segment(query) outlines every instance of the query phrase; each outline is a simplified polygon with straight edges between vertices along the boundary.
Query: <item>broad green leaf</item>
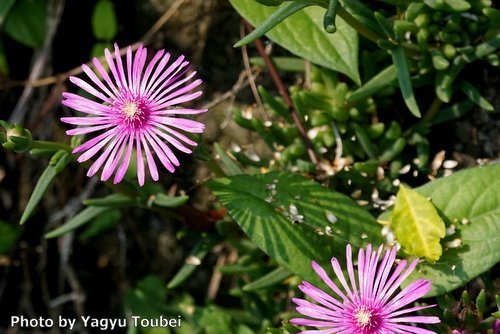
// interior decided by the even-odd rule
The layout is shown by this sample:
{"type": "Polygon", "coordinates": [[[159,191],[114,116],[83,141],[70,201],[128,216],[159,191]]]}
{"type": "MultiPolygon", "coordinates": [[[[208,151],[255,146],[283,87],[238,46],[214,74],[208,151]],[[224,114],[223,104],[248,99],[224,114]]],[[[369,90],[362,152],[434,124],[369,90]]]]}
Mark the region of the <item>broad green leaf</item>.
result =
{"type": "Polygon", "coordinates": [[[443,221],[432,204],[427,198],[415,191],[402,185],[398,192],[391,220],[391,226],[399,242],[406,253],[418,257],[425,257],[429,262],[434,263],[439,259],[442,253],[442,248],[439,240],[445,236],[445,225],[443,221]]]}
{"type": "Polygon", "coordinates": [[[167,208],[175,208],[180,206],[184,204],[189,200],[189,196],[183,195],[185,196],[180,196],[174,197],[166,195],[162,193],[159,193],[155,195],[154,202],[155,205],[167,208]]]}
{"type": "Polygon", "coordinates": [[[0,254],[7,252],[12,246],[16,241],[20,234],[20,229],[16,228],[10,224],[1,220],[0,221],[0,254]]]}
{"type": "Polygon", "coordinates": [[[313,4],[306,2],[299,1],[295,2],[288,2],[280,6],[274,11],[254,30],[239,41],[233,47],[239,47],[247,44],[263,36],[270,30],[287,18],[300,10],[312,5],[313,4]]]}
{"type": "Polygon", "coordinates": [[[328,189],[299,175],[284,173],[273,172],[256,176],[242,175],[217,179],[208,183],[209,188],[213,191],[232,217],[246,233],[254,243],[276,261],[305,280],[318,284],[322,283],[311,268],[311,260],[326,264],[333,257],[344,258],[346,242],[358,248],[368,240],[375,245],[382,243],[378,226],[372,216],[346,196],[328,189]]]}
{"type": "MultiPolygon", "coordinates": [[[[356,31],[337,16],[337,33],[329,34],[323,30],[323,17],[326,10],[317,6],[313,6],[302,10],[289,17],[266,34],[268,37],[293,53],[314,63],[340,72],[345,74],[359,84],[360,82],[358,68],[358,40],[356,31]]],[[[278,7],[266,7],[253,0],[229,0],[234,8],[253,25],[259,27],[278,7]]]]}
{"type": "Polygon", "coordinates": [[[443,244],[443,254],[435,264],[421,263],[407,280],[408,283],[419,278],[424,278],[432,280],[432,288],[428,296],[442,295],[457,288],[490,269],[500,261],[500,200],[500,177],[500,163],[468,169],[437,180],[415,189],[419,194],[430,198],[448,227],[454,225],[455,233],[445,238],[443,244]]]}
{"type": "Polygon", "coordinates": [[[70,232],[79,227],[87,223],[93,219],[99,216],[111,208],[105,207],[87,207],[72,218],[63,225],[49,232],[44,236],[47,238],[51,238],[58,237],[70,232]]]}
{"type": "Polygon", "coordinates": [[[2,28],[2,26],[10,10],[16,1],[17,0],[3,0],[1,1],[0,2],[0,32],[2,28]]]}
{"type": "Polygon", "coordinates": [[[376,93],[382,89],[389,86],[396,85],[397,81],[396,69],[394,65],[390,65],[390,66],[383,70],[347,97],[347,101],[349,103],[364,99],[376,93]]]}
{"type": "Polygon", "coordinates": [[[47,0],[18,0],[12,7],[5,20],[4,28],[4,32],[17,41],[30,47],[35,48],[39,48],[43,46],[46,28],[47,10],[47,0]]]}
{"type": "Polygon", "coordinates": [[[397,47],[392,49],[391,53],[394,65],[395,66],[398,79],[403,98],[407,106],[413,115],[417,117],[422,117],[417,103],[414,94],[411,80],[407,64],[406,57],[403,47],[397,47]]]}
{"type": "Polygon", "coordinates": [[[294,274],[289,270],[280,266],[267,274],[254,281],[246,285],[241,288],[245,291],[254,291],[271,287],[282,282],[294,274]]]}
{"type": "Polygon", "coordinates": [[[95,37],[100,40],[105,41],[110,41],[114,39],[116,35],[117,31],[117,21],[114,8],[112,2],[108,0],[99,0],[95,6],[92,17],[92,30],[95,37]]]}
{"type": "Polygon", "coordinates": [[[55,155],[59,155],[58,161],[53,164],[51,163],[45,170],[40,177],[37,183],[29,200],[20,220],[20,225],[24,224],[31,215],[38,205],[49,186],[50,186],[57,175],[72,159],[72,155],[66,152],[59,151],[55,155]]]}
{"type": "MultiPolygon", "coordinates": [[[[277,70],[287,72],[296,72],[303,73],[305,70],[305,60],[295,57],[273,57],[272,60],[277,70]]],[[[266,70],[265,64],[264,60],[260,57],[252,57],[249,59],[251,64],[261,67],[266,70]]]]}

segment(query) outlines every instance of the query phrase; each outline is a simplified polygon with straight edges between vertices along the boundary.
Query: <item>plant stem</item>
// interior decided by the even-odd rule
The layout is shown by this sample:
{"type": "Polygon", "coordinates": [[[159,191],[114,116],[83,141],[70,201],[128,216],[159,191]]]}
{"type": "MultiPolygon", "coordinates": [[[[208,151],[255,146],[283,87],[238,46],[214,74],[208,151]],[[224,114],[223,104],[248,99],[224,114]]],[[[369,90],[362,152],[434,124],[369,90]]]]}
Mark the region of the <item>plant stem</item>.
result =
{"type": "Polygon", "coordinates": [[[72,148],[68,145],[54,142],[47,141],[43,141],[35,140],[34,142],[33,140],[32,148],[44,149],[63,150],[68,152],[72,152],[72,148]]]}
{"type": "MultiPolygon", "coordinates": [[[[304,142],[308,154],[310,159],[314,164],[318,164],[318,159],[314,150],[313,149],[312,144],[306,132],[301,119],[297,112],[285,86],[282,81],[274,64],[271,60],[269,56],[266,52],[263,43],[257,38],[254,42],[258,52],[263,59],[265,63],[269,70],[270,75],[279,93],[282,97],[289,110],[291,116],[304,142]]],[[[249,33],[254,29],[248,22],[244,20],[245,26],[249,33]]]]}

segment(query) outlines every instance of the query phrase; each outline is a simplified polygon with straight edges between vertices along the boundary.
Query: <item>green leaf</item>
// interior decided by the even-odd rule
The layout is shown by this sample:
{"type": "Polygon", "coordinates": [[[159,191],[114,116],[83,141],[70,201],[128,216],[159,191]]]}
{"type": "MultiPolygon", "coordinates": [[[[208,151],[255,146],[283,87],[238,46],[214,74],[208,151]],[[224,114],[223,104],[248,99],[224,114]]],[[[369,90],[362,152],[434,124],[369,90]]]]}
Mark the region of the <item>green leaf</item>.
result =
{"type": "Polygon", "coordinates": [[[84,205],[89,206],[116,208],[135,206],[139,206],[141,201],[137,198],[132,198],[128,196],[121,194],[113,194],[102,198],[95,198],[84,200],[84,205]]]}
{"type": "Polygon", "coordinates": [[[213,305],[205,307],[195,309],[194,317],[197,319],[198,325],[204,329],[204,333],[211,334],[232,333],[231,324],[231,316],[219,308],[213,305]]]}
{"type": "Polygon", "coordinates": [[[280,6],[277,10],[273,12],[267,17],[265,21],[261,23],[258,27],[235,44],[234,47],[240,47],[247,44],[252,42],[257,39],[261,37],[277,25],[287,18],[300,10],[312,5],[311,3],[303,2],[300,1],[296,2],[288,2],[280,6]]]}
{"type": "Polygon", "coordinates": [[[40,48],[43,46],[46,30],[47,8],[47,0],[18,0],[12,7],[5,20],[4,31],[8,35],[17,41],[32,48],[40,48]]]}
{"type": "MultiPolygon", "coordinates": [[[[305,70],[305,60],[295,57],[272,57],[272,61],[276,67],[277,70],[287,72],[296,72],[303,73],[305,70]]],[[[260,57],[252,57],[249,59],[251,64],[261,67],[265,70],[267,70],[264,60],[260,57]]]]}
{"type": "Polygon", "coordinates": [[[4,49],[2,41],[0,39],[0,76],[8,76],[9,72],[9,68],[7,59],[5,53],[5,49],[4,49]]]}
{"type": "Polygon", "coordinates": [[[425,197],[413,190],[402,185],[397,195],[395,204],[391,220],[391,226],[399,242],[406,253],[418,257],[425,257],[429,262],[434,263],[439,259],[442,253],[442,248],[439,240],[445,236],[445,224],[430,201],[425,197]]]}
{"type": "Polygon", "coordinates": [[[487,111],[493,111],[494,109],[493,105],[490,104],[488,100],[486,100],[474,86],[467,81],[465,80],[460,83],[460,88],[465,95],[472,101],[476,104],[483,109],[487,111]]]}
{"type": "Polygon", "coordinates": [[[395,47],[391,52],[393,62],[396,68],[396,71],[400,86],[400,87],[405,103],[413,115],[417,117],[421,117],[420,111],[414,95],[413,89],[410,76],[408,69],[405,53],[403,47],[395,47]]]}
{"type": "Polygon", "coordinates": [[[20,230],[19,229],[14,227],[10,224],[1,220],[0,221],[0,254],[6,253],[12,246],[16,241],[18,238],[20,234],[20,230]]]}
{"type": "Polygon", "coordinates": [[[394,65],[390,65],[390,66],[383,70],[358,89],[348,96],[347,101],[350,103],[364,99],[371,96],[386,87],[394,85],[397,81],[396,69],[394,65]]]}
{"type": "Polygon", "coordinates": [[[55,178],[60,171],[72,160],[72,155],[66,152],[62,151],[58,151],[54,157],[58,154],[58,161],[54,164],[50,164],[45,170],[40,177],[37,183],[29,200],[20,220],[20,224],[23,225],[32,214],[41,200],[46,191],[52,183],[55,178]]]}
{"type": "Polygon", "coordinates": [[[122,217],[121,212],[115,209],[115,210],[106,211],[97,217],[88,228],[85,229],[79,237],[80,240],[86,240],[103,233],[113,229],[120,221],[122,217]]]}
{"type": "Polygon", "coordinates": [[[16,1],[17,0],[4,0],[0,1],[0,32],[2,27],[2,26],[9,12],[16,1]]]}
{"type": "Polygon", "coordinates": [[[166,290],[164,284],[161,279],[155,276],[147,276],[141,280],[134,289],[129,290],[125,295],[125,302],[129,307],[132,312],[132,314],[140,316],[144,318],[158,318],[161,316],[165,316],[165,310],[166,290]]]}
{"type": "Polygon", "coordinates": [[[350,243],[356,247],[360,247],[366,239],[375,244],[382,243],[378,226],[372,216],[346,196],[328,189],[299,175],[284,173],[271,172],[266,174],[256,176],[242,175],[217,179],[208,183],[209,188],[213,191],[232,217],[246,233],[255,244],[280,264],[304,279],[316,284],[323,284],[311,268],[311,260],[327,264],[333,256],[344,257],[346,243],[350,243]]]}
{"type": "Polygon", "coordinates": [[[167,208],[175,208],[180,206],[184,204],[189,200],[189,196],[183,195],[185,196],[178,196],[176,197],[168,196],[162,193],[159,193],[155,195],[154,202],[155,205],[167,208]]]}
{"type": "Polygon", "coordinates": [[[242,287],[243,291],[254,291],[271,287],[282,282],[294,274],[289,270],[280,266],[267,274],[252,282],[242,287]]]}
{"type": "Polygon", "coordinates": [[[195,270],[201,263],[211,249],[220,241],[217,237],[209,241],[203,240],[198,243],[193,249],[182,267],[170,281],[167,285],[167,289],[172,289],[177,287],[181,285],[186,279],[188,279],[195,270]]]}
{"type": "Polygon", "coordinates": [[[241,168],[228,154],[218,143],[215,143],[214,145],[216,152],[219,157],[220,161],[227,172],[227,175],[231,176],[234,175],[244,174],[244,172],[241,168]]]}
{"type": "Polygon", "coordinates": [[[420,278],[430,279],[433,283],[429,296],[441,295],[453,290],[492,268],[496,264],[500,261],[500,203],[500,177],[500,163],[468,169],[429,183],[416,189],[421,195],[432,198],[432,202],[448,225],[455,225],[455,233],[444,240],[460,240],[462,246],[445,248],[441,257],[435,264],[422,263],[410,277],[407,282],[420,278]]]}
{"type": "MultiPolygon", "coordinates": [[[[360,83],[358,68],[358,40],[356,31],[337,16],[337,31],[334,35],[323,31],[323,18],[325,10],[317,6],[313,6],[302,10],[289,17],[266,34],[268,37],[293,53],[314,63],[343,73],[352,79],[358,84],[360,83]]],[[[234,8],[247,20],[254,26],[260,26],[277,8],[263,6],[252,0],[229,0],[234,8]]]]}
{"type": "Polygon", "coordinates": [[[44,236],[47,238],[52,238],[61,236],[72,231],[104,213],[111,208],[105,207],[88,207],[83,210],[68,221],[63,225],[51,231],[44,236]]]}
{"type": "Polygon", "coordinates": [[[105,41],[110,41],[114,39],[116,35],[117,31],[117,21],[114,8],[112,2],[108,0],[99,0],[95,6],[92,17],[92,29],[94,36],[98,39],[105,41]]]}

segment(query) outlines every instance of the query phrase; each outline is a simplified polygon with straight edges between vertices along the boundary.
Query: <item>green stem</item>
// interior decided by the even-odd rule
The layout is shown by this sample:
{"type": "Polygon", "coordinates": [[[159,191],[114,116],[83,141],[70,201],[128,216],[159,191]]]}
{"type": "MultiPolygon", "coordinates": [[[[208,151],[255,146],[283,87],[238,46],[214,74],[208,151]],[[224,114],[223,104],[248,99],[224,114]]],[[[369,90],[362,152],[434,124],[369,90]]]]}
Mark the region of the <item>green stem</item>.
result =
{"type": "Polygon", "coordinates": [[[44,149],[63,150],[69,152],[73,151],[72,150],[72,149],[69,145],[57,143],[56,142],[44,141],[34,140],[31,148],[44,149]]]}
{"type": "Polygon", "coordinates": [[[369,29],[363,25],[358,21],[348,12],[342,7],[344,6],[339,6],[337,14],[347,23],[353,28],[359,32],[362,35],[375,43],[380,39],[384,39],[384,37],[373,31],[369,29]]]}

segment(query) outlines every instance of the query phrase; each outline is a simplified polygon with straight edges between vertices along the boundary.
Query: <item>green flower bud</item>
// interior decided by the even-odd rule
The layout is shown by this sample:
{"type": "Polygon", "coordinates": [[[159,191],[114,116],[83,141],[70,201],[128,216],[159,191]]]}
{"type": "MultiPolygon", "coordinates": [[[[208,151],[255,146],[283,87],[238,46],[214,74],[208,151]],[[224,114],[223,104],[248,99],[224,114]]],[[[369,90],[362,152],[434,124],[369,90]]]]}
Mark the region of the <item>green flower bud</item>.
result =
{"type": "Polygon", "coordinates": [[[33,141],[30,131],[24,128],[20,125],[16,124],[10,129],[6,130],[6,139],[3,145],[6,148],[12,150],[16,152],[23,152],[27,151],[31,148],[33,141]]]}

